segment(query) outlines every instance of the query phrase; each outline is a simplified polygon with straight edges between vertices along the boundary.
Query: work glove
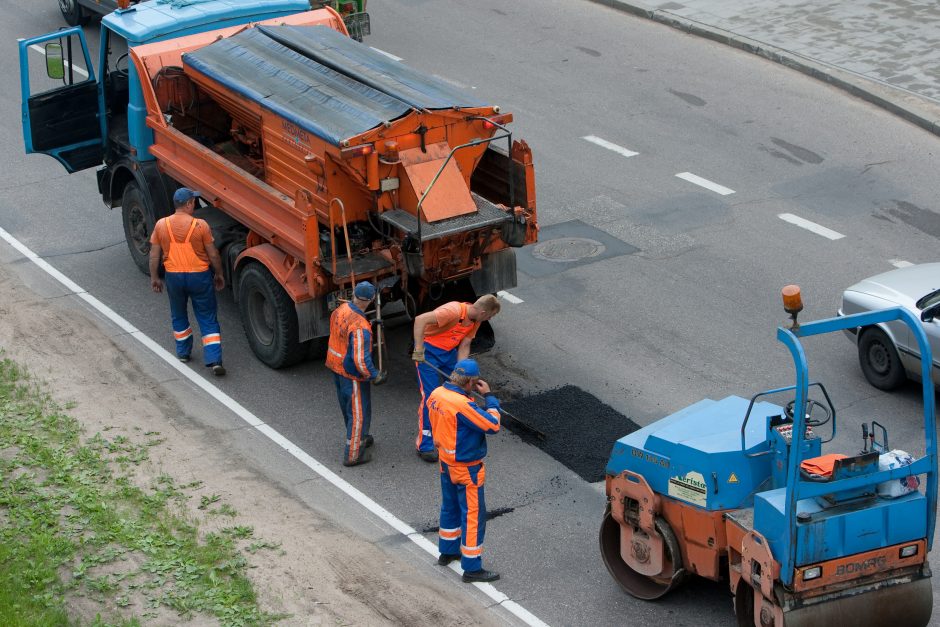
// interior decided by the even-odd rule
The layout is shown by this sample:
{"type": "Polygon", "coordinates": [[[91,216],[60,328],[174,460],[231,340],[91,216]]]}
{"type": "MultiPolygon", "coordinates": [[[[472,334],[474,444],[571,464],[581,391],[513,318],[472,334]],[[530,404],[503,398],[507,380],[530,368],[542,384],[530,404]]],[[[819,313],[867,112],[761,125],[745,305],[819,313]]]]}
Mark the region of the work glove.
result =
{"type": "Polygon", "coordinates": [[[387,373],[379,373],[372,381],[373,385],[378,386],[384,384],[387,380],[387,373]]]}
{"type": "Polygon", "coordinates": [[[423,348],[415,349],[412,355],[412,360],[418,363],[421,363],[425,361],[425,352],[423,348]]]}

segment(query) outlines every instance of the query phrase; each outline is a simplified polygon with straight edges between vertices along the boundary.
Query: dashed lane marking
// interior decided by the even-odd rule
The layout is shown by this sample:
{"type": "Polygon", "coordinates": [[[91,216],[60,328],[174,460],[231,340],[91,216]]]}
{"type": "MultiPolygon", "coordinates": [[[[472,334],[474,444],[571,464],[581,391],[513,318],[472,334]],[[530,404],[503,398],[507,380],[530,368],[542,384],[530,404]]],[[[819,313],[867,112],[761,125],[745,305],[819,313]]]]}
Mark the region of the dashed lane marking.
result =
{"type": "MultiPolygon", "coordinates": [[[[55,268],[5,230],[0,227],[0,237],[27,258],[98,312],[110,320],[184,377],[218,401],[253,428],[290,454],[299,461],[433,557],[438,555],[437,546],[419,532],[384,508],[358,489],[340,477],[210,382],[182,363],[172,354],[84,289],[55,268]]],[[[477,588],[498,604],[529,626],[547,627],[546,623],[488,583],[473,583],[477,588]]],[[[456,572],[461,572],[455,563],[450,566],[456,572]]]]}
{"type": "MultiPolygon", "coordinates": [[[[72,69],[75,73],[79,74],[85,77],[88,77],[88,73],[87,70],[73,64],[72,69]]],[[[46,53],[44,48],[41,47],[37,44],[32,44],[29,48],[40,53],[45,56],[46,53]]],[[[64,61],[64,65],[67,69],[69,67],[69,63],[64,61]]]]}
{"type": "Polygon", "coordinates": [[[912,263],[904,260],[898,259],[890,259],[890,263],[897,268],[904,268],[909,267],[915,265],[912,263]]]}
{"type": "Polygon", "coordinates": [[[613,143],[593,135],[583,136],[584,140],[619,154],[625,157],[630,157],[638,155],[639,153],[613,143]]]}
{"type": "Polygon", "coordinates": [[[519,304],[525,302],[521,299],[512,294],[506,291],[498,291],[497,296],[505,300],[510,303],[515,304],[519,304]]]}
{"type": "Polygon", "coordinates": [[[832,240],[837,240],[846,237],[842,234],[823,226],[790,213],[778,214],[779,218],[787,222],[795,225],[832,240]]]}
{"type": "Polygon", "coordinates": [[[381,54],[394,60],[395,61],[400,62],[404,59],[397,56],[377,48],[369,46],[371,49],[381,54]]]}
{"type": "Polygon", "coordinates": [[[727,195],[734,194],[736,191],[696,175],[689,172],[683,172],[675,175],[677,177],[699,186],[703,187],[721,195],[727,195]]]}

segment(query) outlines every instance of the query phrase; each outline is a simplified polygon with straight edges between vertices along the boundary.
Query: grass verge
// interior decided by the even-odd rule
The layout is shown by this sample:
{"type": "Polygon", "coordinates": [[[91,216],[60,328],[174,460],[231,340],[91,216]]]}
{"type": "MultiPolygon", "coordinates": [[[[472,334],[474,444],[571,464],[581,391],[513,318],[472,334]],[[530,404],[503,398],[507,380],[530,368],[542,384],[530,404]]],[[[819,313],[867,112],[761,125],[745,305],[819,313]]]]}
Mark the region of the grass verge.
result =
{"type": "MultiPolygon", "coordinates": [[[[179,485],[166,473],[140,486],[134,471],[163,440],[154,432],[109,437],[101,432],[83,441],[80,424],[54,403],[46,392],[17,364],[5,358],[0,361],[0,626],[139,625],[154,619],[161,623],[212,615],[223,625],[270,625],[284,617],[262,612],[245,572],[249,565],[241,547],[250,552],[279,547],[253,537],[252,527],[232,525],[204,534],[185,505],[202,483],[179,485]]],[[[198,508],[205,516],[234,518],[238,513],[213,495],[202,497],[198,508]]]]}

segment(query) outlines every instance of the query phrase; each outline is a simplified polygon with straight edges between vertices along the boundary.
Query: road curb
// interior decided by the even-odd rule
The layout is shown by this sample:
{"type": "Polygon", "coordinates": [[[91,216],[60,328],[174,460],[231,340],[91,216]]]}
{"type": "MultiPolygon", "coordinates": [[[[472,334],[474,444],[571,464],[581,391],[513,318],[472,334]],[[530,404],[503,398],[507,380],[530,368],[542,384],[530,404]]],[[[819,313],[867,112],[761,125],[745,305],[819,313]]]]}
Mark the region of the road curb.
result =
{"type": "Polygon", "coordinates": [[[676,15],[669,12],[622,0],[589,0],[595,3],[667,25],[690,34],[706,38],[763,57],[833,86],[883,109],[936,135],[940,135],[940,104],[923,96],[902,90],[816,60],[719,28],[676,15]]]}

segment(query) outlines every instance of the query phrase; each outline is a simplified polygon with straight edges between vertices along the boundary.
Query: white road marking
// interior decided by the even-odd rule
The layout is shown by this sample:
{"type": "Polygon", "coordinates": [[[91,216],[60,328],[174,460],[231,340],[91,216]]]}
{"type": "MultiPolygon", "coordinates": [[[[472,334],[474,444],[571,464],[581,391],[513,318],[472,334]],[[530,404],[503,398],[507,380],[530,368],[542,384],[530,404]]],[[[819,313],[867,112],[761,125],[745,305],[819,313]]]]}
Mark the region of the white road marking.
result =
{"type": "Polygon", "coordinates": [[[684,172],[674,175],[677,177],[715,192],[721,195],[727,195],[734,194],[735,191],[689,172],[684,172]]]}
{"type": "Polygon", "coordinates": [[[510,293],[506,291],[498,291],[497,296],[505,300],[510,303],[515,304],[519,304],[524,302],[523,300],[510,293]]]}
{"type": "MultiPolygon", "coordinates": [[[[0,227],[0,237],[27,258],[59,282],[68,290],[88,303],[91,307],[110,320],[184,377],[229,409],[248,424],[380,519],[434,557],[438,555],[437,546],[358,489],[337,475],[207,380],[182,363],[173,355],[102,302],[53,267],[5,230],[0,227]]],[[[475,583],[474,585],[491,599],[528,625],[539,627],[548,627],[543,621],[491,585],[484,583],[475,583]]],[[[462,572],[452,563],[451,568],[457,572],[462,572]]]]}
{"type": "Polygon", "coordinates": [[[779,218],[787,222],[795,225],[832,240],[837,240],[846,237],[840,233],[823,226],[790,213],[778,214],[779,218]]]}
{"type": "MultiPolygon", "coordinates": [[[[75,66],[73,64],[72,68],[74,72],[88,78],[88,71],[81,67],[75,66]]],[[[45,56],[45,49],[36,44],[29,46],[29,48],[42,54],[45,56]]],[[[65,67],[68,68],[70,64],[66,61],[63,61],[65,67]]]]}
{"type": "Polygon", "coordinates": [[[914,265],[913,263],[903,260],[897,259],[893,259],[889,262],[897,268],[904,268],[909,267],[914,265]]]}
{"type": "Polygon", "coordinates": [[[381,54],[390,58],[395,61],[399,62],[403,60],[403,58],[397,56],[377,48],[369,46],[371,49],[381,54]]]}
{"type": "Polygon", "coordinates": [[[617,153],[625,157],[630,157],[638,155],[639,153],[613,143],[593,135],[583,136],[583,139],[589,142],[617,153]]]}

